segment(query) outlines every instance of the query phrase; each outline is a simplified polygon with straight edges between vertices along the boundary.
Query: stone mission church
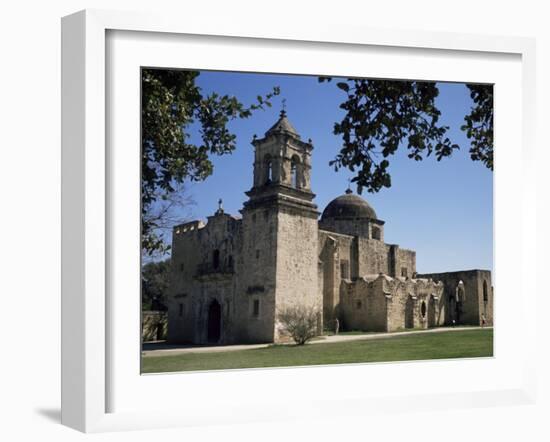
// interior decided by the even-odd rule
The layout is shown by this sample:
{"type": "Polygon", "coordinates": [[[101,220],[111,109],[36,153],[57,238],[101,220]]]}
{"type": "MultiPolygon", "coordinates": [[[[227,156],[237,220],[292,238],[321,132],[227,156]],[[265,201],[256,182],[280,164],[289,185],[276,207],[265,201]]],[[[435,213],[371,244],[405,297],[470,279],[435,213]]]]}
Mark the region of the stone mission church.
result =
{"type": "Polygon", "coordinates": [[[252,144],[255,148],[253,183],[239,217],[225,213],[221,205],[206,223],[195,221],[175,226],[173,231],[171,280],[168,299],[168,341],[202,344],[277,342],[287,340],[277,319],[278,312],[290,306],[299,305],[319,311],[319,329],[333,327],[337,317],[342,330],[386,331],[410,328],[426,328],[453,324],[492,325],[493,295],[490,270],[473,270],[421,275],[416,273],[416,252],[384,241],[384,225],[368,202],[348,190],[330,202],[319,217],[311,186],[311,167],[312,143],[303,141],[282,110],[279,120],[260,138],[254,137],[252,144]]]}

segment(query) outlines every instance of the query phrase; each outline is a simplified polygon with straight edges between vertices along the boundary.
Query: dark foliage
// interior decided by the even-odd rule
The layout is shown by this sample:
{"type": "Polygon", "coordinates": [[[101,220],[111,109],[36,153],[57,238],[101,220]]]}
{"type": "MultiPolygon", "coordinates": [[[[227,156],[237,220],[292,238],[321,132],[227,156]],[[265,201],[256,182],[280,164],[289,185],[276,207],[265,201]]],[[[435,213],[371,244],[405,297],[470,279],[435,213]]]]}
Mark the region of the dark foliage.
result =
{"type": "Polygon", "coordinates": [[[467,136],[471,141],[470,154],[473,161],[480,161],[484,164],[491,170],[493,170],[493,85],[479,85],[469,84],[470,95],[473,101],[473,105],[470,114],[465,117],[465,124],[460,128],[465,131],[467,136]]]}
{"type": "Polygon", "coordinates": [[[169,286],[170,270],[170,259],[158,262],[151,262],[142,266],[142,310],[166,310],[167,291],[169,286]]]}
{"type": "MultiPolygon", "coordinates": [[[[438,161],[451,155],[459,146],[451,141],[447,135],[448,127],[439,123],[440,112],[435,103],[439,90],[435,82],[355,79],[351,78],[335,84],[346,94],[346,100],[339,105],[346,113],[342,121],[335,123],[332,133],[342,136],[343,145],[331,164],[337,170],[344,167],[357,174],[351,180],[356,183],[359,194],[365,189],[370,192],[377,192],[386,187],[391,187],[391,176],[389,172],[390,158],[402,147],[407,148],[407,156],[418,162],[433,154],[438,161]]],[[[485,86],[469,85],[474,103],[472,113],[465,118],[467,125],[462,127],[473,141],[471,151],[472,159],[482,161],[492,170],[492,87],[489,101],[485,86]]],[[[318,82],[329,82],[333,80],[328,77],[320,77],[318,82]]]]}
{"type": "Polygon", "coordinates": [[[142,151],[142,171],[141,188],[142,210],[142,250],[147,254],[166,251],[168,247],[158,232],[158,221],[156,217],[148,216],[156,202],[171,198],[177,187],[187,180],[194,181],[202,181],[212,173],[213,167],[209,156],[227,154],[233,152],[236,146],[236,137],[228,128],[228,123],[233,119],[250,117],[254,111],[271,106],[270,99],[279,93],[279,88],[275,87],[271,92],[264,96],[258,96],[257,102],[249,106],[242,104],[236,97],[216,94],[204,95],[195,82],[200,72],[194,71],[155,69],[142,69],[142,105],[141,109],[142,151]],[[200,143],[191,143],[189,130],[192,125],[196,125],[201,139],[200,143]]]}

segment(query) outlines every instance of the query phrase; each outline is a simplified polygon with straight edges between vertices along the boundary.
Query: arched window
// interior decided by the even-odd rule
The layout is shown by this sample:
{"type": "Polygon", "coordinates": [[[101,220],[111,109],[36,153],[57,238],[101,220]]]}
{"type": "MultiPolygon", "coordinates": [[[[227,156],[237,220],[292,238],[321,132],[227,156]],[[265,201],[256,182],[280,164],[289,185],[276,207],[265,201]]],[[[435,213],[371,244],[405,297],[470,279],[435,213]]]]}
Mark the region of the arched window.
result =
{"type": "Polygon", "coordinates": [[[421,314],[423,318],[426,316],[427,309],[425,301],[422,301],[421,308],[421,314]]]}
{"type": "Polygon", "coordinates": [[[456,302],[459,303],[464,303],[465,301],[465,289],[463,281],[459,281],[459,282],[456,289],[456,302]]]}
{"type": "Polygon", "coordinates": [[[483,283],[483,302],[486,304],[488,301],[488,290],[487,283],[485,280],[483,283]]]}
{"type": "Polygon", "coordinates": [[[266,184],[272,182],[273,180],[273,161],[270,155],[268,153],[265,157],[265,166],[266,176],[265,174],[266,180],[266,184]]]}
{"type": "Polygon", "coordinates": [[[217,249],[213,251],[213,267],[214,269],[218,269],[219,268],[220,256],[220,251],[217,249]]]}
{"type": "Polygon", "coordinates": [[[453,303],[450,303],[450,313],[453,324],[460,324],[464,313],[465,293],[465,289],[463,281],[460,280],[457,286],[453,303]]]}
{"type": "Polygon", "coordinates": [[[291,175],[290,173],[291,181],[291,187],[296,188],[300,187],[299,176],[299,165],[300,161],[298,157],[297,156],[293,156],[291,160],[291,175]]]}

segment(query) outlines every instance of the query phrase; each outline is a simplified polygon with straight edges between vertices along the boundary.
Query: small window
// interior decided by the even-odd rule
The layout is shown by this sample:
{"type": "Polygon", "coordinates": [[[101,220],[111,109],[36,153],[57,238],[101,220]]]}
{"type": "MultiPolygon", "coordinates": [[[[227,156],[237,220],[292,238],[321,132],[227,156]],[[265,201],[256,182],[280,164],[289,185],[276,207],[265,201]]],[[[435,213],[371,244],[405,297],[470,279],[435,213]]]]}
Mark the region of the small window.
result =
{"type": "Polygon", "coordinates": [[[213,251],[213,267],[214,269],[218,269],[219,268],[220,258],[220,251],[217,249],[213,251]]]}
{"type": "Polygon", "coordinates": [[[422,317],[425,317],[426,316],[426,312],[427,310],[425,301],[422,301],[421,308],[421,313],[422,317]]]}
{"type": "Polygon", "coordinates": [[[268,153],[265,158],[266,181],[266,184],[271,183],[273,179],[273,162],[270,155],[268,153]]]}
{"type": "Polygon", "coordinates": [[[269,212],[267,210],[265,211],[264,212],[264,220],[265,220],[267,221],[269,216],[269,212]]]}
{"type": "Polygon", "coordinates": [[[181,303],[179,303],[179,313],[178,311],[179,317],[182,317],[184,314],[184,305],[181,303]]]}
{"type": "Polygon", "coordinates": [[[294,188],[299,188],[298,171],[299,158],[295,156],[294,156],[291,161],[291,186],[294,188]]]}
{"type": "Polygon", "coordinates": [[[233,269],[233,259],[232,255],[230,255],[229,254],[227,263],[229,270],[233,269]]]}
{"type": "Polygon", "coordinates": [[[342,260],[340,264],[341,279],[349,279],[350,275],[349,274],[349,262],[346,260],[342,260]]]}
{"type": "Polygon", "coordinates": [[[362,307],[362,302],[361,300],[357,300],[356,303],[356,309],[360,310],[362,307]]]}
{"type": "Polygon", "coordinates": [[[182,271],[183,273],[184,269],[184,263],[180,263],[180,271],[182,271]]]}
{"type": "Polygon", "coordinates": [[[483,302],[486,303],[488,302],[488,290],[487,283],[485,280],[483,283],[483,302]]]}
{"type": "Polygon", "coordinates": [[[260,301],[257,299],[256,298],[253,302],[253,312],[252,310],[253,317],[259,317],[260,311],[260,301]]]}
{"type": "Polygon", "coordinates": [[[406,278],[407,276],[408,278],[408,269],[406,267],[402,267],[401,270],[401,276],[406,278]]]}
{"type": "Polygon", "coordinates": [[[259,259],[260,255],[260,251],[258,248],[256,251],[256,259],[259,259]]]}
{"type": "Polygon", "coordinates": [[[376,226],[372,226],[371,234],[372,238],[372,239],[379,240],[381,239],[380,228],[376,226]]]}

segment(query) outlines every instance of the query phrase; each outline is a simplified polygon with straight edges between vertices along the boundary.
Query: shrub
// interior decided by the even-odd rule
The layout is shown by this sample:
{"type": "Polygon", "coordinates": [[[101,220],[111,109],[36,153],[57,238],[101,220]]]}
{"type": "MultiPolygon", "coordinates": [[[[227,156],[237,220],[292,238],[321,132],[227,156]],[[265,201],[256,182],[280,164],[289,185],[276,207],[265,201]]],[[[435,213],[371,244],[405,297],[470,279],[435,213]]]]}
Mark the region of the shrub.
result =
{"type": "Polygon", "coordinates": [[[292,306],[280,310],[278,314],[278,320],[282,327],[283,331],[289,334],[297,345],[303,345],[317,335],[320,314],[315,308],[300,306],[292,306]]]}

